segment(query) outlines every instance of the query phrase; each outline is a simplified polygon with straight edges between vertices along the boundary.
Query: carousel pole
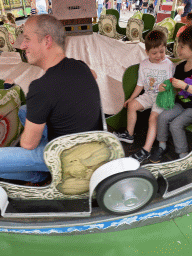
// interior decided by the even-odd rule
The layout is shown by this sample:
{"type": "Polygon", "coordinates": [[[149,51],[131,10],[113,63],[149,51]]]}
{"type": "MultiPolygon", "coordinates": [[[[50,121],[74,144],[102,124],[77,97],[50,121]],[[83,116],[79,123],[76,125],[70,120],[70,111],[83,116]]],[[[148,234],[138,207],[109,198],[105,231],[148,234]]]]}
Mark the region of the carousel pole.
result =
{"type": "Polygon", "coordinates": [[[174,19],[175,15],[175,13],[177,6],[177,0],[173,0],[173,2],[171,14],[171,18],[174,19]]]}

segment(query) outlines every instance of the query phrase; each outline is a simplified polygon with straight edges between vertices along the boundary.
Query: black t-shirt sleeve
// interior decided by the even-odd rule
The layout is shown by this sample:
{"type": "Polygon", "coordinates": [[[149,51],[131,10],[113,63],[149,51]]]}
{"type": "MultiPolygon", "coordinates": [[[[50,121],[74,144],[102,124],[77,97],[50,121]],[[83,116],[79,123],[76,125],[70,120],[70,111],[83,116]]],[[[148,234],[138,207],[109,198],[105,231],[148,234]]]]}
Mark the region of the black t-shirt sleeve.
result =
{"type": "Polygon", "coordinates": [[[46,122],[51,109],[50,98],[46,96],[46,91],[42,89],[42,87],[38,81],[33,81],[35,82],[32,82],[29,88],[29,92],[28,92],[26,101],[27,107],[27,119],[31,122],[37,124],[42,124],[46,122]]]}
{"type": "Polygon", "coordinates": [[[177,65],[175,69],[175,72],[173,77],[177,79],[178,79],[178,72],[179,68],[177,67],[180,65],[177,65]]]}
{"type": "Polygon", "coordinates": [[[183,76],[184,72],[184,66],[186,63],[187,62],[183,62],[179,64],[176,66],[175,72],[173,77],[180,80],[184,80],[183,76]]]}

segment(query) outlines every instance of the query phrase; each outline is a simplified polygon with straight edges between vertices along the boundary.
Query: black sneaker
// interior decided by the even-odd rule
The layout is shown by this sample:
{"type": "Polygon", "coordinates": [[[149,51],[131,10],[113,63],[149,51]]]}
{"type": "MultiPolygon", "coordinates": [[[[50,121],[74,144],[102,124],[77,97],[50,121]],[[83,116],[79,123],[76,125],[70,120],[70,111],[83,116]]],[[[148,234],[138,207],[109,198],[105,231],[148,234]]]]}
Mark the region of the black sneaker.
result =
{"type": "Polygon", "coordinates": [[[124,132],[114,132],[112,133],[118,137],[120,141],[123,141],[129,143],[133,143],[134,141],[134,136],[129,135],[129,133],[126,129],[124,132]]]}
{"type": "Polygon", "coordinates": [[[131,156],[131,157],[136,159],[137,160],[141,163],[149,158],[151,154],[145,150],[144,149],[140,149],[140,150],[132,155],[131,156]]]}
{"type": "Polygon", "coordinates": [[[160,162],[164,154],[166,153],[167,149],[165,149],[165,150],[160,147],[156,148],[154,152],[151,156],[149,160],[153,163],[157,163],[160,162]]]}

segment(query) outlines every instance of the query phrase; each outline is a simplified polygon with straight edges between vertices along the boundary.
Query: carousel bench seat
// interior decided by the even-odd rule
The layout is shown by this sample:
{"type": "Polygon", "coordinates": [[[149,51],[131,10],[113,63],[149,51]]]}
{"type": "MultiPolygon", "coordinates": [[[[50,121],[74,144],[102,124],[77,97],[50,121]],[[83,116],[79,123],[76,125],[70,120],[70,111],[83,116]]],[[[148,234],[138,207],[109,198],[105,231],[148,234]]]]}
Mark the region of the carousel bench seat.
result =
{"type": "MultiPolygon", "coordinates": [[[[107,17],[108,15],[112,15],[116,18],[112,19],[111,18],[110,24],[113,23],[114,25],[112,26],[114,26],[113,30],[120,35],[124,35],[125,37],[126,33],[126,28],[123,28],[119,26],[119,12],[117,10],[113,9],[107,9],[106,11],[106,15],[101,15],[100,18],[101,19],[103,20],[103,17],[101,16],[107,17]]],[[[98,32],[99,30],[99,21],[98,23],[93,25],[93,32],[98,32]]]]}
{"type": "Polygon", "coordinates": [[[89,216],[91,212],[89,193],[89,182],[93,172],[102,165],[112,160],[124,157],[124,151],[121,144],[113,134],[105,131],[93,131],[63,136],[59,137],[48,143],[44,150],[44,159],[47,166],[50,171],[52,178],[52,182],[48,185],[41,187],[36,187],[12,184],[0,180],[0,185],[6,192],[9,198],[9,205],[4,216],[8,217],[45,216],[77,216],[78,213],[82,216],[89,216]]]}
{"type": "Polygon", "coordinates": [[[20,185],[4,181],[0,181],[0,187],[7,193],[9,200],[9,204],[4,216],[8,217],[55,216],[89,216],[91,212],[91,206],[89,192],[89,184],[92,174],[102,165],[113,160],[121,158],[125,156],[124,151],[121,144],[114,135],[106,131],[107,126],[105,121],[104,114],[102,114],[103,124],[103,131],[95,131],[72,134],[59,137],[49,142],[44,149],[44,161],[50,171],[51,177],[51,182],[42,187],[38,186],[34,186],[20,185]]]}
{"type": "Polygon", "coordinates": [[[165,18],[164,20],[156,24],[158,26],[164,27],[167,28],[168,32],[168,36],[167,45],[172,45],[172,47],[174,43],[176,38],[177,33],[180,28],[186,24],[182,23],[178,23],[171,18],[165,18]]]}
{"type": "MultiPolygon", "coordinates": [[[[139,64],[137,64],[129,67],[128,67],[124,73],[122,81],[122,84],[125,97],[125,101],[130,98],[130,97],[134,90],[137,84],[138,76],[139,64]]],[[[114,130],[119,130],[122,128],[126,128],[127,124],[127,110],[126,108],[122,108],[119,113],[116,114],[106,119],[107,125],[114,130]]]]}
{"type": "Polygon", "coordinates": [[[122,35],[126,35],[126,28],[123,28],[119,26],[119,20],[120,16],[119,18],[119,12],[115,9],[107,9],[106,12],[106,14],[114,15],[116,17],[117,21],[116,29],[118,33],[122,35]]]}
{"type": "MultiPolygon", "coordinates": [[[[149,14],[143,14],[142,12],[138,11],[130,18],[138,20],[142,20],[144,25],[142,32],[143,38],[144,40],[145,38],[145,36],[153,29],[155,22],[155,17],[153,15],[149,14]]],[[[129,20],[128,21],[129,23],[129,20]]]]}
{"type": "Polygon", "coordinates": [[[141,20],[133,18],[130,18],[128,21],[126,29],[126,37],[127,37],[129,41],[137,41],[144,42],[143,36],[142,34],[144,27],[144,22],[141,20]]]}
{"type": "Polygon", "coordinates": [[[175,40],[176,40],[176,36],[178,31],[181,27],[187,25],[183,23],[176,23],[174,28],[173,35],[170,39],[169,38],[167,43],[170,44],[174,44],[175,40]]]}
{"type": "Polygon", "coordinates": [[[9,52],[14,51],[14,49],[12,45],[13,45],[14,41],[13,37],[12,36],[9,32],[7,28],[5,27],[0,27],[0,51],[5,51],[9,52]]]}
{"type": "Polygon", "coordinates": [[[142,17],[143,22],[144,22],[143,36],[144,40],[146,36],[152,29],[153,31],[153,29],[155,22],[155,17],[153,15],[149,14],[143,14],[142,17]]]}
{"type": "MultiPolygon", "coordinates": [[[[133,65],[127,68],[125,72],[124,71],[123,79],[122,83],[125,97],[125,101],[129,99],[135,88],[137,84],[139,67],[139,64],[135,64],[137,65],[133,65]]],[[[106,119],[107,124],[111,130],[116,130],[116,131],[127,127],[127,109],[123,107],[118,113],[106,119]]],[[[191,132],[192,132],[192,124],[191,124],[185,128],[187,130],[191,132]]],[[[174,63],[178,63],[182,60],[176,59],[178,60],[173,59],[173,60],[174,63]]]]}
{"type": "Polygon", "coordinates": [[[108,37],[116,39],[120,39],[124,37],[124,35],[119,34],[116,29],[117,21],[116,17],[115,16],[110,14],[105,14],[107,15],[101,15],[99,21],[98,20],[99,33],[108,37]]]}

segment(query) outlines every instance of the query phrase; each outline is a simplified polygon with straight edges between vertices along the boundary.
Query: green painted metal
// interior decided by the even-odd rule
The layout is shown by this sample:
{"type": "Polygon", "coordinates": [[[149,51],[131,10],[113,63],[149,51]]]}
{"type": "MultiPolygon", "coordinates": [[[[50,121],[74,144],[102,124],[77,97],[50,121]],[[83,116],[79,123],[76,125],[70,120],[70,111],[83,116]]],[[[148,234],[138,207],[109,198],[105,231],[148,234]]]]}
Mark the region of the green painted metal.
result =
{"type": "Polygon", "coordinates": [[[168,221],[137,228],[109,233],[100,233],[84,235],[68,236],[51,236],[29,235],[12,234],[2,233],[0,235],[0,248],[1,256],[24,256],[28,255],[43,256],[51,256],[55,254],[58,256],[115,256],[119,255],[123,256],[146,255],[150,256],[158,255],[191,256],[192,234],[192,214],[190,214],[168,221]]]}
{"type": "Polygon", "coordinates": [[[171,18],[174,19],[175,15],[175,11],[171,11],[171,18]]]}
{"type": "MultiPolygon", "coordinates": [[[[123,78],[123,88],[125,96],[125,100],[129,99],[134,90],[137,83],[138,76],[139,64],[138,64],[128,67],[124,73],[123,78]]],[[[126,108],[122,108],[122,110],[118,113],[117,114],[106,119],[107,124],[112,128],[115,130],[118,130],[123,127],[125,128],[127,125],[127,110],[126,108]]]]}

